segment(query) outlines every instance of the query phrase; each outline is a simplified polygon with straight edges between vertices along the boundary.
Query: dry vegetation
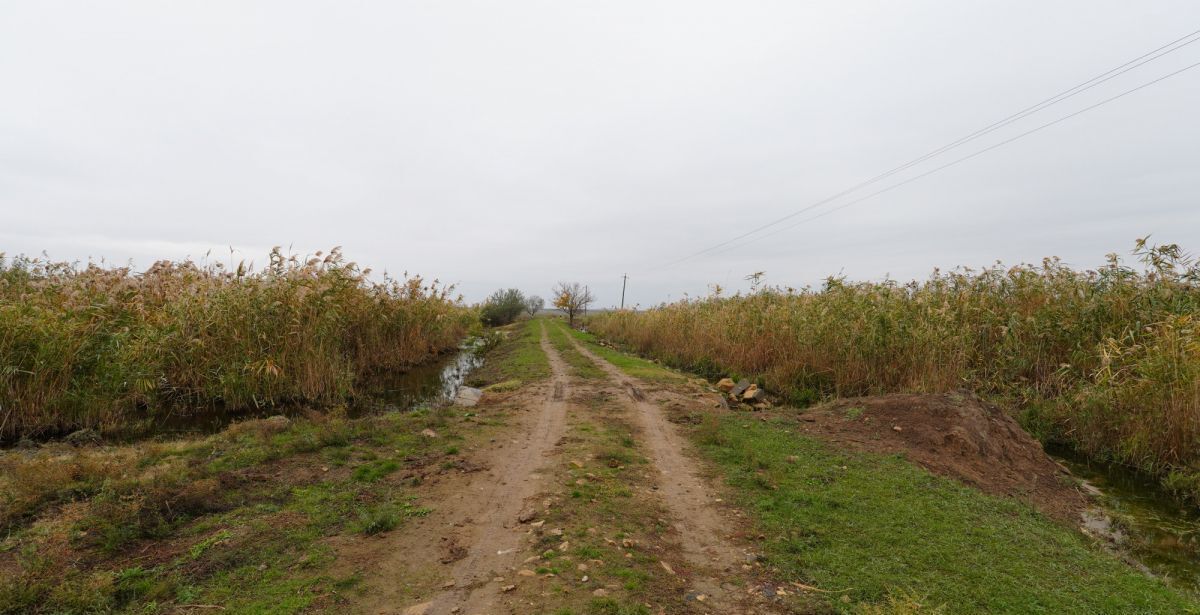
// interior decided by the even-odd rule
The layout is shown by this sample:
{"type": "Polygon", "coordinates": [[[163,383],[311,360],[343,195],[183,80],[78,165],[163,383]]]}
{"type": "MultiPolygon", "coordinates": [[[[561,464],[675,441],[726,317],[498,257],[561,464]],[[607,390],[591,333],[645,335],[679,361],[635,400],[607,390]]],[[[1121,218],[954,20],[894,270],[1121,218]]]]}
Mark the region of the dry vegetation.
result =
{"type": "Polygon", "coordinates": [[[1076,271],[1051,258],[1039,265],[936,273],[924,282],[853,283],[830,278],[821,289],[767,289],[745,296],[684,301],[644,312],[621,312],[594,316],[589,326],[599,334],[669,364],[714,376],[729,373],[756,377],[767,387],[801,403],[829,397],[906,392],[939,392],[968,387],[1019,408],[1026,426],[1044,438],[1067,442],[1093,455],[1107,457],[1154,473],[1179,494],[1200,499],[1200,339],[1200,265],[1174,245],[1152,247],[1142,240],[1135,251],[1145,269],[1126,267],[1115,254],[1098,271],[1076,271]]]}
{"type": "Polygon", "coordinates": [[[214,408],[237,409],[301,402],[311,405],[341,401],[372,373],[412,366],[458,344],[475,320],[475,313],[450,296],[452,289],[414,277],[373,281],[367,271],[344,259],[339,250],[305,260],[274,250],[266,269],[161,261],[143,273],[91,264],[85,267],[20,257],[0,260],[0,439],[89,428],[117,428],[166,411],[199,412],[214,408]]]}

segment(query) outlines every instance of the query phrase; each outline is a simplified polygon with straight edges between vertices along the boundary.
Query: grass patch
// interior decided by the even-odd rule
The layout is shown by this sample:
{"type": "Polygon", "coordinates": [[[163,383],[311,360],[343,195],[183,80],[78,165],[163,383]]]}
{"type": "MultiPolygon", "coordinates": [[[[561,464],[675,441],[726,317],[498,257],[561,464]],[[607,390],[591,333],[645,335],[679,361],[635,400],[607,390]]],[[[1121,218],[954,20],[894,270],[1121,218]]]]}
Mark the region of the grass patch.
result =
{"type": "Polygon", "coordinates": [[[397,461],[388,459],[389,460],[378,460],[365,463],[355,468],[352,475],[355,480],[366,482],[375,482],[399,469],[400,465],[397,461]]]}
{"type": "Polygon", "coordinates": [[[937,477],[897,457],[837,452],[817,441],[790,433],[790,423],[749,421],[742,417],[712,417],[693,434],[705,453],[723,468],[740,504],[751,513],[765,539],[768,560],[789,579],[836,592],[828,596],[831,609],[853,610],[839,598],[848,595],[854,604],[898,605],[913,603],[944,607],[950,612],[1065,613],[1200,612],[1197,600],[1148,578],[1090,544],[1086,538],[1051,521],[1019,502],[986,495],[948,479],[937,477]]]}
{"type": "Polygon", "coordinates": [[[486,354],[484,365],[473,373],[468,380],[469,385],[476,387],[496,386],[508,391],[507,387],[517,388],[523,383],[549,378],[551,372],[548,361],[540,346],[541,329],[538,319],[529,319],[498,329],[505,332],[506,338],[486,354]]]}
{"type": "Polygon", "coordinates": [[[0,544],[0,613],[167,613],[179,604],[217,604],[229,612],[282,613],[332,610],[354,580],[327,576],[332,554],[321,538],[344,533],[371,535],[393,530],[409,518],[430,513],[394,475],[401,469],[438,462],[460,425],[478,427],[476,422],[450,415],[453,410],[421,410],[342,420],[317,414],[310,419],[245,421],[206,438],[99,448],[50,445],[33,452],[0,452],[1,480],[14,487],[0,497],[0,518],[8,529],[0,544]],[[443,437],[435,440],[418,435],[425,428],[435,428],[443,437]],[[330,467],[329,460],[340,460],[347,468],[330,467]]]}
{"type": "Polygon", "coordinates": [[[551,343],[576,376],[586,379],[601,379],[605,377],[604,371],[592,361],[581,353],[572,343],[568,336],[566,324],[559,319],[542,319],[546,324],[547,334],[551,343]]]}
{"type": "Polygon", "coordinates": [[[646,359],[622,352],[598,343],[598,338],[590,332],[579,330],[567,329],[565,325],[561,325],[564,331],[586,346],[591,351],[601,358],[609,362],[628,375],[645,381],[667,383],[677,383],[686,381],[687,377],[668,368],[646,359]]]}

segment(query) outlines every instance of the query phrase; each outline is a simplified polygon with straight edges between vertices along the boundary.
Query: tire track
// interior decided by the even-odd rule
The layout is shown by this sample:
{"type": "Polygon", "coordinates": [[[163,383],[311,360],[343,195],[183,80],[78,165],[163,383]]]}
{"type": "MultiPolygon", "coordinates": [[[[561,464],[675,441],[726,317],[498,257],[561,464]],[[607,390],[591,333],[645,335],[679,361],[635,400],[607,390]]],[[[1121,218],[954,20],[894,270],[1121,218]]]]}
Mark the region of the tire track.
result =
{"type": "MultiPolygon", "coordinates": [[[[686,441],[668,420],[659,406],[646,398],[638,381],[626,375],[613,365],[595,354],[568,335],[575,348],[604,371],[611,381],[625,391],[635,421],[642,431],[647,451],[660,476],[660,494],[671,513],[673,526],[678,533],[685,560],[700,573],[693,581],[695,592],[706,596],[708,604],[716,614],[746,612],[743,597],[722,588],[722,580],[735,573],[746,560],[748,554],[729,537],[730,524],[719,511],[714,496],[694,461],[684,453],[686,441]]],[[[752,612],[763,612],[764,605],[760,605],[752,612]]]]}

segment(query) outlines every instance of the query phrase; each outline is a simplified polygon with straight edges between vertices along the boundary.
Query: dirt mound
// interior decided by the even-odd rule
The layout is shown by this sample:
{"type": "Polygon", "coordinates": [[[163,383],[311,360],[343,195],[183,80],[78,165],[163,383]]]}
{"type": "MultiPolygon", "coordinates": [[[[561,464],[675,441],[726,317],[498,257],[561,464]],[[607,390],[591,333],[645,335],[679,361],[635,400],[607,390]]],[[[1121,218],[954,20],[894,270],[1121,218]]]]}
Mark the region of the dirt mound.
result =
{"type": "Polygon", "coordinates": [[[810,409],[800,416],[805,433],[859,450],[890,454],[899,453],[934,473],[958,479],[987,493],[1020,498],[1053,517],[1076,524],[1089,503],[1086,497],[1068,478],[1068,472],[1045,454],[1039,442],[1026,433],[1009,415],[969,394],[904,394],[844,399],[810,409]]]}

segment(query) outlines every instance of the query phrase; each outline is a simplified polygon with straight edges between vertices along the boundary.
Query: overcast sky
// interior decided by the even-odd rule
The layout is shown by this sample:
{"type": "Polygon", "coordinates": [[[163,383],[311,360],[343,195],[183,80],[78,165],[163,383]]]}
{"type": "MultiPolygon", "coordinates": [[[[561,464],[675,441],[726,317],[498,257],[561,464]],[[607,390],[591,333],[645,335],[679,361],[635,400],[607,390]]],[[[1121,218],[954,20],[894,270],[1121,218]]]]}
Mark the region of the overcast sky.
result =
{"type": "MultiPolygon", "coordinates": [[[[1200,28],[1200,1],[1171,1],[697,2],[523,2],[247,2],[57,2],[0,2],[0,251],[147,265],[157,259],[230,253],[262,263],[273,244],[305,252],[341,245],[350,258],[378,270],[415,272],[456,284],[471,302],[504,285],[544,295],[557,279],[590,284],[604,306],[619,302],[621,274],[630,273],[628,303],[645,305],[703,293],[711,282],[739,288],[746,273],[763,270],[769,283],[802,286],[839,272],[854,279],[925,277],[934,267],[1034,261],[1053,254],[1081,267],[1096,266],[1108,252],[1127,252],[1142,234],[1200,251],[1200,67],[951,168],[783,232],[669,267],[663,265],[812,204],[1200,28]]],[[[833,203],[840,204],[988,146],[1200,60],[1198,42],[926,164],[833,203]]]]}

